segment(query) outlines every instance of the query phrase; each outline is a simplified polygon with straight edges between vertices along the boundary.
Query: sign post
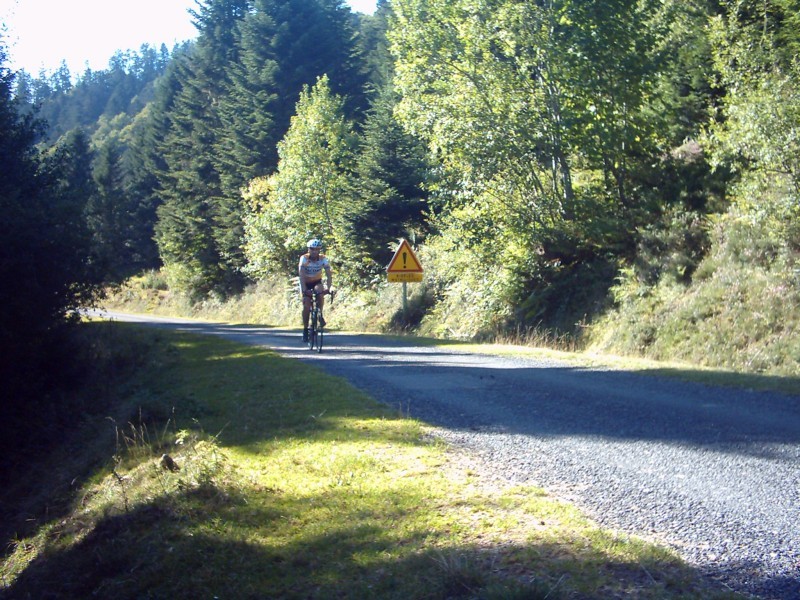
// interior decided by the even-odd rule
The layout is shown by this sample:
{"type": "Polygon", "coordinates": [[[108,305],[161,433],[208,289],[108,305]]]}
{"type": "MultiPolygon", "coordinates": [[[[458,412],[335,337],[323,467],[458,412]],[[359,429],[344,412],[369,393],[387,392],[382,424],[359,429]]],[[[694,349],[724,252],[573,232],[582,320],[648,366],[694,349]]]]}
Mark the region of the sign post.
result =
{"type": "Polygon", "coordinates": [[[404,317],[407,313],[407,282],[421,282],[423,279],[423,269],[413,250],[405,239],[401,239],[400,244],[394,254],[387,268],[388,282],[403,282],[403,305],[404,317]]]}

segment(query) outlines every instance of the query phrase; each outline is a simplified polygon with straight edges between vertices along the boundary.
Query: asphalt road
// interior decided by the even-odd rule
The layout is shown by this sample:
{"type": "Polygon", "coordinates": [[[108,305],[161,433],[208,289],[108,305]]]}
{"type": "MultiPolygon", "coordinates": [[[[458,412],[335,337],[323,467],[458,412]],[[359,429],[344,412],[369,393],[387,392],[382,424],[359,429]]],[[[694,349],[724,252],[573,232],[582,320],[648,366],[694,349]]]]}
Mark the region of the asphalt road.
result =
{"type": "Polygon", "coordinates": [[[113,318],[219,336],[244,343],[271,347],[285,356],[310,361],[407,414],[437,427],[440,435],[478,458],[493,476],[541,487],[576,504],[604,526],[668,544],[707,575],[736,590],[767,599],[800,599],[800,396],[719,388],[618,371],[580,368],[555,361],[507,358],[416,346],[372,335],[327,334],[323,354],[310,353],[301,343],[299,331],[114,314],[113,318]]]}

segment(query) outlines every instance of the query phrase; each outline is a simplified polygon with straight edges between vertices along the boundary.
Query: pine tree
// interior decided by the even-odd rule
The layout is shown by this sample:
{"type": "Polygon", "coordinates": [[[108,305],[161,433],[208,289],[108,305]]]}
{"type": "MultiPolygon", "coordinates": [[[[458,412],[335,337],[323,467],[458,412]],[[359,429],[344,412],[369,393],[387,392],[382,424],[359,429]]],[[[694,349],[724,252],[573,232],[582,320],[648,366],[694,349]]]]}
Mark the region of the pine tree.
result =
{"type": "Polygon", "coordinates": [[[228,71],[238,59],[238,27],[248,8],[247,0],[212,0],[200,6],[200,12],[193,12],[200,34],[192,53],[183,58],[175,72],[177,88],[172,104],[168,109],[169,127],[161,146],[167,168],[160,175],[163,203],[158,210],[159,220],[155,231],[161,257],[174,286],[198,297],[214,292],[224,294],[237,291],[244,280],[239,270],[244,263],[240,243],[242,229],[239,197],[224,195],[216,151],[223,130],[219,107],[226,93],[228,71]]]}
{"type": "Polygon", "coordinates": [[[366,81],[364,63],[357,42],[353,18],[349,10],[343,7],[340,0],[256,0],[256,10],[271,17],[275,27],[270,43],[278,68],[274,75],[275,81],[275,94],[278,100],[274,114],[276,133],[275,139],[282,139],[286,132],[299,95],[304,86],[312,87],[320,76],[327,75],[332,93],[344,98],[344,116],[349,119],[357,118],[365,106],[364,86],[366,81]]]}
{"type": "Polygon", "coordinates": [[[252,178],[271,172],[277,163],[277,143],[280,138],[273,115],[279,103],[276,84],[276,75],[279,59],[271,43],[276,27],[273,17],[266,12],[257,10],[248,15],[241,24],[240,49],[239,60],[231,66],[229,73],[230,83],[220,108],[220,116],[224,131],[218,143],[218,164],[224,193],[229,196],[238,196],[243,185],[252,178]]]}
{"type": "Polygon", "coordinates": [[[123,156],[124,191],[130,211],[130,225],[129,236],[130,251],[128,264],[124,265],[119,275],[125,277],[146,269],[155,269],[161,267],[161,261],[154,237],[157,218],[157,209],[160,204],[158,173],[164,169],[164,165],[161,154],[158,150],[163,139],[163,112],[157,111],[154,100],[146,111],[137,116],[130,127],[129,140],[123,156]]]}
{"type": "Polygon", "coordinates": [[[386,38],[391,10],[390,3],[386,0],[377,0],[376,9],[374,15],[359,15],[358,38],[361,54],[363,55],[366,69],[368,84],[370,91],[380,89],[390,83],[393,71],[393,60],[389,51],[388,42],[386,38]]]}
{"type": "Polygon", "coordinates": [[[218,143],[219,168],[224,193],[229,196],[238,195],[242,186],[252,178],[272,173],[278,165],[277,144],[285,135],[299,95],[304,86],[312,86],[318,77],[327,75],[333,92],[345,98],[345,114],[349,118],[356,116],[364,107],[364,65],[358,45],[351,15],[337,0],[256,0],[252,11],[243,20],[240,26],[239,57],[229,70],[230,85],[219,109],[224,129],[218,143]]]}
{"type": "Polygon", "coordinates": [[[5,49],[0,36],[0,207],[3,217],[0,221],[0,322],[0,347],[11,350],[10,358],[0,362],[0,379],[3,383],[3,399],[0,403],[0,453],[12,448],[17,451],[33,440],[33,423],[45,421],[51,427],[59,426],[55,418],[65,411],[53,391],[62,386],[74,363],[74,355],[63,334],[69,323],[77,320],[77,309],[92,303],[101,293],[89,260],[89,238],[83,215],[86,199],[92,192],[88,139],[78,130],[45,157],[39,154],[36,144],[43,132],[28,110],[22,113],[12,95],[14,77],[5,66],[5,49]]]}
{"type": "Polygon", "coordinates": [[[166,163],[161,179],[163,201],[156,230],[160,253],[174,285],[196,295],[236,292],[244,281],[240,270],[244,263],[242,247],[242,189],[249,180],[273,172],[277,165],[276,145],[288,129],[295,103],[304,85],[310,85],[327,73],[334,91],[345,90],[345,112],[356,113],[364,103],[362,66],[356,47],[352,15],[338,0],[256,0],[251,6],[242,0],[215,0],[204,4],[196,16],[200,34],[192,54],[183,60],[177,72],[178,90],[168,111],[169,127],[162,146],[166,163]]]}
{"type": "Polygon", "coordinates": [[[131,225],[128,215],[128,199],[124,192],[124,175],[122,167],[122,149],[117,139],[112,136],[97,150],[93,165],[93,177],[96,187],[96,193],[89,198],[86,210],[87,223],[92,233],[94,250],[100,267],[109,281],[119,281],[131,261],[128,239],[128,230],[131,225]]]}
{"type": "Polygon", "coordinates": [[[411,238],[421,241],[426,232],[427,193],[422,186],[432,170],[424,143],[404,131],[392,114],[397,99],[389,82],[379,92],[368,115],[364,128],[364,137],[358,161],[359,192],[364,204],[362,211],[354,216],[350,225],[350,237],[358,244],[366,260],[360,261],[364,279],[375,274],[388,264],[392,254],[389,243],[401,238],[411,238]]]}

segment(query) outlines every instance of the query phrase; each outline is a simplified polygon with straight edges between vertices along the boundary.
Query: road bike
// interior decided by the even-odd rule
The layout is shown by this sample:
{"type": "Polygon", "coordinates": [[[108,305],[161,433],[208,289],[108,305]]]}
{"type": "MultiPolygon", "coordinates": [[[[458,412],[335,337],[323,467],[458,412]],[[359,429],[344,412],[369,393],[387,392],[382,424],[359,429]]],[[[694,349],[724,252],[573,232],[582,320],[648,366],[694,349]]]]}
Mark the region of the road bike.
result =
{"type": "Polygon", "coordinates": [[[325,322],[318,302],[320,296],[327,294],[331,295],[331,305],[336,292],[327,289],[322,292],[313,291],[310,296],[311,300],[311,307],[309,316],[308,339],[307,343],[309,350],[321,352],[323,347],[325,322]]]}

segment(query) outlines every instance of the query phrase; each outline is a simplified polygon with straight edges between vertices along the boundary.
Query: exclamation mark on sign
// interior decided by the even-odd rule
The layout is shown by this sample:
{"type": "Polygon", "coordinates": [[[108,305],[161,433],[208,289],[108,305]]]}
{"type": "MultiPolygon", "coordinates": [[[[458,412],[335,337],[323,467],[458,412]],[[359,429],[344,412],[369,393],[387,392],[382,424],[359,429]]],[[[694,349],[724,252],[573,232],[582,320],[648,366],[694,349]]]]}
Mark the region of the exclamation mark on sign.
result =
{"type": "Polygon", "coordinates": [[[403,269],[407,269],[407,252],[403,252],[402,254],[403,260],[403,269]]]}

